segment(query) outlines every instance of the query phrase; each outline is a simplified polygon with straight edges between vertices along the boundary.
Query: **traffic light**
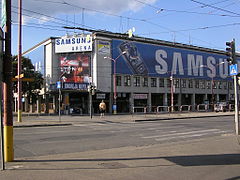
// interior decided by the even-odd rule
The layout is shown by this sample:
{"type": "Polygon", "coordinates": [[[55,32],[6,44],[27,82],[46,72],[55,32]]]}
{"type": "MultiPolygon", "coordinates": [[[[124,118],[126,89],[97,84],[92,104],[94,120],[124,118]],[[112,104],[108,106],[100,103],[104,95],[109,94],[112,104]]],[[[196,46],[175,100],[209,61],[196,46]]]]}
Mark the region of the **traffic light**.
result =
{"type": "Polygon", "coordinates": [[[235,48],[235,39],[234,39],[230,42],[226,42],[226,47],[227,45],[226,50],[226,55],[228,56],[227,60],[229,64],[236,64],[235,48]]]}
{"type": "Polygon", "coordinates": [[[96,87],[97,86],[93,86],[91,83],[88,87],[88,92],[93,95],[95,95],[96,87]]]}

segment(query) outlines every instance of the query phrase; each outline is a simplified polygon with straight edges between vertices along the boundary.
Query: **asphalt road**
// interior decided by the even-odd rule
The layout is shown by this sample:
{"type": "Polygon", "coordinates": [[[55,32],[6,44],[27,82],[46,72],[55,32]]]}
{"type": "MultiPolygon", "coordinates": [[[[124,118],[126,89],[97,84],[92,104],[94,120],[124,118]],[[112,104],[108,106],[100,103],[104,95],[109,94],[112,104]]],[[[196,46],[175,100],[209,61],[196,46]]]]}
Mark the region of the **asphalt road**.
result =
{"type": "Polygon", "coordinates": [[[72,126],[44,127],[34,127],[18,128],[14,129],[14,144],[15,158],[38,156],[47,155],[68,153],[81,152],[93,150],[109,149],[114,148],[136,146],[146,146],[158,144],[179,143],[189,141],[196,141],[215,136],[226,136],[234,133],[234,118],[229,116],[227,117],[197,118],[191,119],[184,119],[150,122],[124,123],[102,122],[82,124],[75,124],[72,126]]]}

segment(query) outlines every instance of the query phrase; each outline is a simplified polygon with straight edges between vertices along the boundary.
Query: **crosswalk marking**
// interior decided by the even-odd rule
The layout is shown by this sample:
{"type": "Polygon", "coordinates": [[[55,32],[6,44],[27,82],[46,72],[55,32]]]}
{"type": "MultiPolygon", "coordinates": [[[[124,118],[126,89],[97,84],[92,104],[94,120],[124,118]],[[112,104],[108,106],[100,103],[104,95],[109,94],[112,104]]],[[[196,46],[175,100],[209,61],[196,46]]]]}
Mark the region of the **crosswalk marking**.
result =
{"type": "Polygon", "coordinates": [[[204,133],[197,134],[187,135],[180,136],[166,137],[154,139],[157,141],[161,141],[173,139],[182,138],[197,137],[198,137],[211,134],[224,133],[228,132],[226,131],[216,131],[218,132],[204,133]]]}
{"type": "Polygon", "coordinates": [[[174,134],[174,136],[178,135],[182,135],[191,134],[204,132],[219,131],[218,129],[210,129],[206,130],[199,130],[187,132],[176,133],[172,134],[165,134],[161,135],[149,136],[141,137],[143,138],[147,138],[145,139],[150,138],[156,138],[166,136],[173,136],[174,134]]]}

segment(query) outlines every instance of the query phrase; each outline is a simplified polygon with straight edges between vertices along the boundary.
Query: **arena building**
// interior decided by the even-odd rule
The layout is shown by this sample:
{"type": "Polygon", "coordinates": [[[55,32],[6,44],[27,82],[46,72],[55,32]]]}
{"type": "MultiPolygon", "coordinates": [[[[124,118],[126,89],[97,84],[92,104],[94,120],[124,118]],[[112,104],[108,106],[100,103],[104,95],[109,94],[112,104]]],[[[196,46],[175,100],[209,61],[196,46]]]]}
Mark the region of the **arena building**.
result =
{"type": "Polygon", "coordinates": [[[128,113],[137,110],[151,112],[170,109],[166,107],[171,106],[174,111],[186,106],[190,110],[196,110],[198,104],[212,105],[221,102],[231,103],[234,99],[233,82],[232,77],[229,76],[229,66],[224,51],[171,42],[140,37],[133,37],[129,38],[127,34],[119,34],[108,32],[92,32],[91,34],[87,34],[58,37],[52,37],[42,43],[44,46],[44,74],[46,81],[46,85],[43,92],[45,100],[50,111],[57,112],[59,108],[59,93],[60,95],[60,106],[64,114],[68,114],[73,112],[78,113],[85,114],[89,113],[90,105],[92,101],[93,112],[98,114],[98,105],[103,99],[107,106],[107,112],[128,113]],[[89,93],[89,84],[94,88],[95,93],[89,93]]]}

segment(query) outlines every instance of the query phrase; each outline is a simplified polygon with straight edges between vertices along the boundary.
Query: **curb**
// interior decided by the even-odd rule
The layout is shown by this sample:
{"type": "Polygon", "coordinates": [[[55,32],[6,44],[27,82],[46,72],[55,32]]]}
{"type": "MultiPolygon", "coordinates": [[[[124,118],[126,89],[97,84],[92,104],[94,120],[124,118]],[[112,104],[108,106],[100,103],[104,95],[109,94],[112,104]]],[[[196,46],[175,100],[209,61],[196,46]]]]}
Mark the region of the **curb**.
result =
{"type": "Polygon", "coordinates": [[[146,119],[134,120],[134,122],[138,122],[149,121],[159,121],[164,120],[162,121],[167,120],[182,119],[198,118],[204,118],[202,117],[207,118],[212,117],[227,116],[234,116],[233,114],[229,114],[227,115],[215,115],[201,116],[196,116],[182,117],[175,117],[169,118],[171,117],[167,118],[163,118],[159,119],[160,118],[156,119],[158,118],[154,119],[146,119]]]}
{"type": "Polygon", "coordinates": [[[25,125],[13,125],[14,128],[18,128],[33,127],[40,127],[55,126],[70,126],[73,124],[71,123],[64,123],[60,124],[39,124],[25,125]]]}

